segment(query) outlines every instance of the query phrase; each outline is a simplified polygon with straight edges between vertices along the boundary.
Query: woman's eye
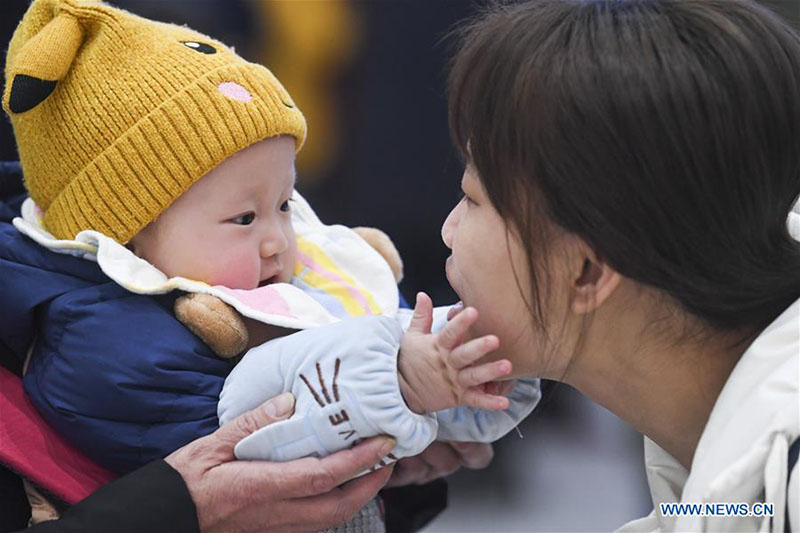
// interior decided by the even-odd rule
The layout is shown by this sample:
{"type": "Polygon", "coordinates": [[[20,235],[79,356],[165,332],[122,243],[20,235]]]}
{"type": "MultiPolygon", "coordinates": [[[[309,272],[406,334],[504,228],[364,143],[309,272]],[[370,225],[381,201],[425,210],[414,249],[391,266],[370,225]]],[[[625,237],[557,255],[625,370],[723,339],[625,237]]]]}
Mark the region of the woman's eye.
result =
{"type": "Polygon", "coordinates": [[[475,203],[468,195],[464,194],[463,193],[462,200],[464,201],[467,206],[474,205],[475,205],[475,203]]]}
{"type": "Polygon", "coordinates": [[[231,220],[233,223],[241,225],[249,225],[255,220],[255,215],[252,211],[247,213],[239,216],[232,219],[231,220]]]}
{"type": "Polygon", "coordinates": [[[291,208],[289,201],[287,200],[281,204],[280,209],[283,212],[288,212],[292,209],[291,208]]]}

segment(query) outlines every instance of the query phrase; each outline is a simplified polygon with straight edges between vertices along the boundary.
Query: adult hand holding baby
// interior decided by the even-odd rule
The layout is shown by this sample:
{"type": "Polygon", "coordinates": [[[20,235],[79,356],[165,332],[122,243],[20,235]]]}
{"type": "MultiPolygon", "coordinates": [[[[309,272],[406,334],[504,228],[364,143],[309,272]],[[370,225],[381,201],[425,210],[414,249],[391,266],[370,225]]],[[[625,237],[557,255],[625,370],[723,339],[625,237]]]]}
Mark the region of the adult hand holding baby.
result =
{"type": "Polygon", "coordinates": [[[462,467],[473,469],[482,469],[488,466],[492,459],[494,454],[492,445],[487,443],[471,442],[437,442],[432,443],[427,449],[417,456],[403,458],[395,464],[395,469],[386,486],[391,487],[397,487],[414,484],[422,485],[453,473],[462,467]]]}
{"type": "Polygon", "coordinates": [[[217,530],[319,530],[339,524],[347,520],[370,500],[386,482],[393,470],[390,466],[350,481],[353,477],[374,465],[392,449],[394,441],[386,437],[372,438],[350,449],[344,450],[321,459],[308,458],[282,463],[263,461],[237,461],[233,451],[236,443],[260,428],[289,417],[294,409],[294,397],[289,393],[284,393],[269,400],[257,408],[242,414],[209,436],[197,440],[172,453],[165,459],[183,478],[196,507],[199,526],[202,531],[217,530]]]}

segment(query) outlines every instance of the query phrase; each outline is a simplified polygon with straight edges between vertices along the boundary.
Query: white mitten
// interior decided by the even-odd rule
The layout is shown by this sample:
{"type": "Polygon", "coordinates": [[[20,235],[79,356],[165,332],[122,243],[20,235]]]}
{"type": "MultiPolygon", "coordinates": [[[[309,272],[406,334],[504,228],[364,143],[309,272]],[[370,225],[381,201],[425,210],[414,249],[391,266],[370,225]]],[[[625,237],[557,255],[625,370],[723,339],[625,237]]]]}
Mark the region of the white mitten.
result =
{"type": "Polygon", "coordinates": [[[439,423],[437,440],[448,441],[483,442],[494,442],[506,434],[519,424],[537,405],[541,397],[541,393],[539,379],[521,379],[514,382],[514,388],[508,397],[510,402],[509,408],[501,411],[475,409],[468,406],[461,406],[437,412],[436,416],[439,423]]]}
{"type": "Polygon", "coordinates": [[[436,434],[436,418],[432,415],[418,415],[408,409],[400,391],[397,375],[397,355],[403,330],[395,317],[372,316],[349,319],[327,326],[305,330],[266,343],[249,351],[227,378],[220,397],[218,412],[221,425],[281,392],[291,391],[296,398],[295,413],[291,418],[262,428],[239,442],[235,448],[236,458],[284,461],[310,456],[324,456],[351,446],[359,439],[382,434],[393,436],[398,444],[389,456],[389,461],[420,453],[432,442],[436,434]]]}

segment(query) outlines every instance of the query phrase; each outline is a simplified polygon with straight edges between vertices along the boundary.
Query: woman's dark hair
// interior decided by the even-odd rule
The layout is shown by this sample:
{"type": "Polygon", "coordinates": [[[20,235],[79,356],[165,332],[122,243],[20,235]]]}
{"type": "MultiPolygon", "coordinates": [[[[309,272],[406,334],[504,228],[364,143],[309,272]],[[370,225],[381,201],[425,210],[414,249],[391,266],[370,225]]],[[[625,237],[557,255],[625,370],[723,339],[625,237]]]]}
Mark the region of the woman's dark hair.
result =
{"type": "Polygon", "coordinates": [[[528,256],[533,290],[532,313],[543,319],[536,275],[536,256],[545,244],[534,233],[538,221],[545,220],[581,237],[613,268],[630,279],[659,289],[711,326],[724,330],[764,327],[800,296],[800,245],[787,233],[787,216],[800,191],[800,39],[789,25],[758,4],[736,0],[541,0],[519,5],[494,7],[464,27],[449,78],[450,127],[457,147],[476,169],[493,205],[522,238],[528,256]]]}

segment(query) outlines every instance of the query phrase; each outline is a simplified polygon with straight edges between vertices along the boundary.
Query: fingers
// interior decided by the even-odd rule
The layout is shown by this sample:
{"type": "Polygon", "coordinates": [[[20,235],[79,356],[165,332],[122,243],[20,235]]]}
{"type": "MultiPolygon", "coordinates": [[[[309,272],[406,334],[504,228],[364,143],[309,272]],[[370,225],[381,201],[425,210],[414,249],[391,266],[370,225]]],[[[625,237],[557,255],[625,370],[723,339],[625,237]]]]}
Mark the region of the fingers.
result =
{"type": "Polygon", "coordinates": [[[416,297],[416,301],[414,311],[408,330],[418,332],[428,335],[431,331],[433,316],[433,306],[432,301],[428,295],[423,292],[419,292],[416,297]]]}
{"type": "Polygon", "coordinates": [[[452,306],[448,311],[446,318],[447,321],[449,321],[464,309],[464,304],[460,301],[452,306]]]}
{"type": "Polygon", "coordinates": [[[491,444],[471,442],[450,442],[452,446],[460,456],[465,467],[472,469],[481,469],[487,467],[493,458],[494,453],[491,444]]]}
{"type": "Polygon", "coordinates": [[[274,397],[262,404],[258,407],[240,415],[220,428],[212,435],[233,458],[233,447],[241,440],[261,428],[275,422],[289,417],[294,409],[294,396],[287,392],[274,397]]]}
{"type": "Polygon", "coordinates": [[[469,327],[474,323],[478,316],[478,311],[470,306],[456,315],[453,319],[449,321],[437,336],[437,343],[442,349],[451,350],[458,345],[467,332],[469,327]]]}
{"type": "Polygon", "coordinates": [[[516,381],[514,380],[507,380],[498,382],[498,389],[496,394],[504,396],[510,395],[513,391],[515,387],[516,381]]]}
{"type": "Polygon", "coordinates": [[[394,487],[408,485],[428,476],[430,471],[430,466],[417,456],[413,457],[406,457],[395,463],[392,475],[387,483],[386,487],[394,487]]]}
{"type": "Polygon", "coordinates": [[[458,382],[461,386],[466,388],[473,387],[489,382],[494,381],[510,374],[512,370],[512,363],[506,359],[501,360],[468,367],[459,371],[457,377],[458,382]]]}
{"type": "Polygon", "coordinates": [[[312,529],[318,530],[326,529],[333,524],[340,524],[351,519],[355,513],[370,501],[386,483],[392,473],[393,469],[391,465],[348,482],[341,487],[319,496],[294,500],[294,502],[302,503],[314,520],[319,522],[318,526],[312,529]]]}
{"type": "Polygon", "coordinates": [[[516,381],[514,380],[505,380],[503,381],[495,381],[489,382],[484,384],[484,392],[492,395],[496,395],[509,396],[514,389],[516,381]]]}
{"type": "Polygon", "coordinates": [[[462,403],[477,409],[494,410],[505,410],[509,408],[510,403],[507,397],[503,396],[498,396],[492,395],[482,392],[475,388],[471,388],[466,391],[462,398],[462,403]]]}
{"type": "Polygon", "coordinates": [[[368,474],[352,480],[344,484],[340,489],[340,493],[338,498],[354,503],[357,511],[368,501],[373,498],[386,483],[392,474],[394,465],[388,465],[368,474]]]}
{"type": "Polygon", "coordinates": [[[393,487],[407,485],[412,483],[422,484],[451,473],[462,466],[472,469],[485,468],[492,460],[494,453],[491,444],[471,442],[437,442],[433,443],[419,455],[402,459],[395,464],[395,469],[386,486],[393,487]]]}
{"type": "Polygon", "coordinates": [[[350,449],[340,451],[321,459],[308,458],[282,463],[282,476],[278,482],[282,491],[289,497],[300,497],[324,494],[374,466],[394,448],[396,441],[387,437],[374,437],[350,449]]]}
{"type": "Polygon", "coordinates": [[[438,442],[434,442],[418,456],[423,461],[428,465],[434,476],[428,480],[447,475],[458,470],[462,463],[460,455],[448,443],[438,442]]]}
{"type": "Polygon", "coordinates": [[[498,348],[499,344],[499,339],[493,335],[486,335],[469,341],[456,347],[448,356],[448,362],[451,367],[458,369],[463,368],[473,363],[490,352],[498,348]]]}
{"type": "Polygon", "coordinates": [[[423,484],[456,471],[463,463],[460,453],[448,443],[440,442],[434,442],[419,455],[402,459],[396,464],[395,471],[386,486],[400,486],[410,484],[423,484]]]}

